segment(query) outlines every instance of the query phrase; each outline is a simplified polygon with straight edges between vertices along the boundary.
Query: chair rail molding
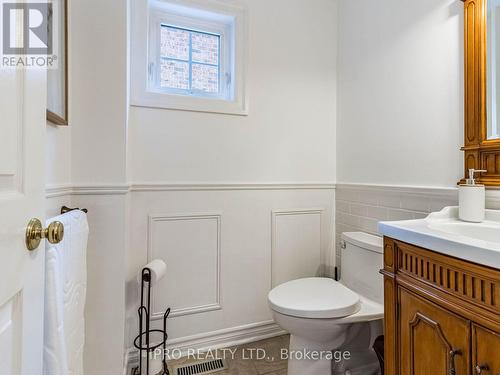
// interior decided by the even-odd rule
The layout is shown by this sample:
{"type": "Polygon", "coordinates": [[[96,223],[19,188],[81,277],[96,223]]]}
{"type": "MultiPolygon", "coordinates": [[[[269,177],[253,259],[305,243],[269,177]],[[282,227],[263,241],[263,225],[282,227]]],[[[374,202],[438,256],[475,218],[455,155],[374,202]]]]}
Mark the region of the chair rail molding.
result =
{"type": "Polygon", "coordinates": [[[227,190],[335,190],[335,183],[331,182],[277,182],[255,183],[240,182],[232,183],[219,183],[215,182],[205,183],[135,183],[130,185],[130,191],[135,192],[160,191],[203,191],[218,190],[222,191],[227,190]]]}
{"type": "Polygon", "coordinates": [[[62,184],[58,185],[52,185],[46,186],[46,198],[52,198],[64,196],[71,195],[73,191],[73,186],[70,184],[62,184]]]}
{"type": "Polygon", "coordinates": [[[227,191],[250,190],[336,190],[336,185],[332,182],[280,182],[258,183],[218,183],[214,182],[206,183],[190,183],[192,182],[164,183],[146,183],[116,184],[104,185],[87,183],[85,184],[58,184],[46,186],[46,197],[49,198],[68,195],[117,195],[126,194],[130,192],[150,192],[173,191],[227,191]]]}

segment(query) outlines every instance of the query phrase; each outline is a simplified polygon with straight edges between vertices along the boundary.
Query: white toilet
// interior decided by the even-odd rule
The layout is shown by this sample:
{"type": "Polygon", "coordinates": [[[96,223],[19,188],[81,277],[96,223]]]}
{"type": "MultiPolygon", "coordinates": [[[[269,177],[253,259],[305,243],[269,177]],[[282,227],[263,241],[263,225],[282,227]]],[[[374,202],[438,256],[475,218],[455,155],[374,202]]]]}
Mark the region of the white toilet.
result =
{"type": "Polygon", "coordinates": [[[371,347],[375,338],[383,333],[383,279],[379,272],[383,265],[383,243],[380,237],[360,232],[347,232],[342,234],[341,275],[340,282],[329,278],[307,278],[290,281],[276,287],[268,294],[268,300],[276,322],[290,333],[290,349],[288,353],[288,375],[328,375],[332,374],[371,375],[380,374],[379,364],[376,356],[371,347]]]}

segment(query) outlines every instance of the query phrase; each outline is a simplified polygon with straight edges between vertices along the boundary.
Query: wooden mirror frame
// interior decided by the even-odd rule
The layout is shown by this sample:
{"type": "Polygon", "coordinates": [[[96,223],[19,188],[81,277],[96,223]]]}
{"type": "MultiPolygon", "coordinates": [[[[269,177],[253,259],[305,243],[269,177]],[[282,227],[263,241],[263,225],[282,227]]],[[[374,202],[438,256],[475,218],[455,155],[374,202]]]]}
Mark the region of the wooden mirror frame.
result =
{"type": "Polygon", "coordinates": [[[487,135],[487,6],[487,0],[462,0],[464,4],[464,25],[465,29],[464,42],[464,49],[465,59],[464,64],[465,80],[464,91],[465,89],[464,146],[460,149],[464,150],[464,178],[459,183],[464,183],[468,175],[468,169],[487,170],[478,177],[478,182],[490,186],[500,186],[500,139],[488,140],[487,135]]]}

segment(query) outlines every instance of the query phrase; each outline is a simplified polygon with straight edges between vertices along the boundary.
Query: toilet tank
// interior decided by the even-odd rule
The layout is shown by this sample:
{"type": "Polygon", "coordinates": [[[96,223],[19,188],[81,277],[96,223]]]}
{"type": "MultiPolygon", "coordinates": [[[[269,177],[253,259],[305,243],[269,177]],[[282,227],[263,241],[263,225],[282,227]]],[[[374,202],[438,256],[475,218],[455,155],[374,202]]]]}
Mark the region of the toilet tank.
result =
{"type": "Polygon", "coordinates": [[[383,303],[383,277],[379,272],[383,267],[383,241],[381,237],[376,236],[362,232],[343,232],[341,238],[342,238],[341,255],[341,278],[340,282],[360,295],[379,303],[383,303]]]}

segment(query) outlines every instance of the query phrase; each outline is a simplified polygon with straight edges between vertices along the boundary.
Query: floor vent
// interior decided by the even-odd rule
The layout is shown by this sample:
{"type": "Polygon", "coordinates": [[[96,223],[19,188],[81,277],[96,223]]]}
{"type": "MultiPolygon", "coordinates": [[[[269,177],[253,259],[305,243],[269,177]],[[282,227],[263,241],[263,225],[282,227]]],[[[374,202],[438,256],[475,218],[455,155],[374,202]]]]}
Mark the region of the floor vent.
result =
{"type": "Polygon", "coordinates": [[[227,366],[224,360],[220,359],[215,359],[217,360],[213,360],[207,361],[194,363],[181,366],[175,366],[172,372],[176,375],[195,375],[210,374],[218,372],[227,369],[227,366]]]}

